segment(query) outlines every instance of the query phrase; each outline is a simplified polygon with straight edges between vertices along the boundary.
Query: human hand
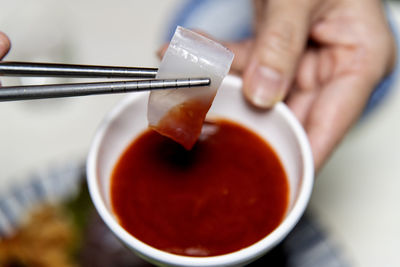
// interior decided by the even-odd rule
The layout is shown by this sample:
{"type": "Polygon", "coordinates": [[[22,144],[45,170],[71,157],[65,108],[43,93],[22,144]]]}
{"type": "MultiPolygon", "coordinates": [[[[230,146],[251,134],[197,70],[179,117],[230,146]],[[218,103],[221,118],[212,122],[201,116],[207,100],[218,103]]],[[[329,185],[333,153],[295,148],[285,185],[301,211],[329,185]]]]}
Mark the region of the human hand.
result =
{"type": "Polygon", "coordinates": [[[10,42],[8,38],[4,33],[0,32],[0,59],[2,59],[8,52],[10,48],[10,42]]]}
{"type": "MultiPolygon", "coordinates": [[[[10,42],[8,38],[4,33],[0,32],[0,60],[7,54],[10,48],[10,42]]],[[[1,87],[1,82],[0,85],[1,87]]]]}
{"type": "Polygon", "coordinates": [[[285,0],[255,0],[254,5],[256,11],[255,32],[254,38],[238,43],[225,44],[236,54],[232,69],[243,75],[243,92],[247,99],[256,106],[266,108],[273,106],[276,102],[284,100],[302,123],[309,138],[315,162],[315,169],[319,169],[351,126],[360,115],[371,93],[380,80],[394,68],[396,54],[395,43],[385,17],[381,2],[377,0],[299,0],[295,1],[285,0]]]}

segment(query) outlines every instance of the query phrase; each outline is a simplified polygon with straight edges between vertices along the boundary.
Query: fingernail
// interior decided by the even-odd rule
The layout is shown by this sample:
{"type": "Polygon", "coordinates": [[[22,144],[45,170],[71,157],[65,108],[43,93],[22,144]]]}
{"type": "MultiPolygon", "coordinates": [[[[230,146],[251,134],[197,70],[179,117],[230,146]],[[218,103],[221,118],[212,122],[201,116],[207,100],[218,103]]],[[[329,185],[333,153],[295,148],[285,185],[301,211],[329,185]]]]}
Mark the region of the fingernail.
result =
{"type": "Polygon", "coordinates": [[[272,107],[276,103],[280,101],[284,98],[284,94],[286,85],[287,84],[281,73],[278,72],[270,68],[258,65],[255,69],[248,83],[248,88],[245,87],[246,95],[253,104],[259,107],[266,108],[272,107]]]}

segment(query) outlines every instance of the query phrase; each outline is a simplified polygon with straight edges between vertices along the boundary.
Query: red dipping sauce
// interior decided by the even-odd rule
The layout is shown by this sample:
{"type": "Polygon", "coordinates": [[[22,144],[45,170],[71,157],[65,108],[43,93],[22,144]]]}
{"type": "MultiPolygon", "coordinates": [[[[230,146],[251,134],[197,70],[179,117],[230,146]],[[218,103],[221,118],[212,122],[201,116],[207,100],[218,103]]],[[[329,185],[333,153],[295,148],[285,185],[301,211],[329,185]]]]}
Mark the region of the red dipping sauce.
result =
{"type": "Polygon", "coordinates": [[[146,131],[132,142],[118,161],[112,174],[111,187],[111,199],[113,210],[122,226],[132,235],[143,242],[158,249],[175,254],[190,256],[216,256],[236,251],[249,246],[262,239],[274,230],[284,218],[289,202],[289,186],[284,168],[273,149],[255,133],[235,123],[223,119],[210,123],[205,123],[199,139],[191,151],[186,150],[182,146],[150,129],[146,131]]]}

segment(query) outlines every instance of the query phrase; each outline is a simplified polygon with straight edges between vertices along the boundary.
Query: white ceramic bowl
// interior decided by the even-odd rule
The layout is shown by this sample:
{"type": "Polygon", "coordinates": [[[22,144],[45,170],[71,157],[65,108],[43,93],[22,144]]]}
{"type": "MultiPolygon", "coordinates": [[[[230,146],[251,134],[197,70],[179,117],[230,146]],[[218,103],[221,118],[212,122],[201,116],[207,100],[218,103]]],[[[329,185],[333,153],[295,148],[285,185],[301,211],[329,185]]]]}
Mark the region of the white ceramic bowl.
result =
{"type": "Polygon", "coordinates": [[[243,98],[241,91],[241,79],[229,75],[224,81],[207,116],[216,116],[230,119],[239,123],[256,132],[265,139],[277,152],[288,176],[290,188],[290,205],[285,218],[279,226],[270,234],[258,242],[248,247],[235,252],[219,256],[205,257],[191,257],[172,254],[154,248],[138,240],[121,227],[112,211],[110,203],[110,176],[113,168],[120,155],[136,136],[143,132],[147,127],[147,120],[146,116],[148,93],[135,93],[128,96],[111,111],[101,124],[91,145],[87,161],[87,176],[89,189],[92,199],[97,210],[104,221],[120,240],[140,256],[158,265],[186,266],[242,266],[260,257],[280,242],[294,227],[302,215],[308,203],[312,191],[313,181],[313,159],[308,141],[302,127],[290,111],[283,103],[279,103],[272,109],[268,111],[263,111],[252,108],[243,98]]]}

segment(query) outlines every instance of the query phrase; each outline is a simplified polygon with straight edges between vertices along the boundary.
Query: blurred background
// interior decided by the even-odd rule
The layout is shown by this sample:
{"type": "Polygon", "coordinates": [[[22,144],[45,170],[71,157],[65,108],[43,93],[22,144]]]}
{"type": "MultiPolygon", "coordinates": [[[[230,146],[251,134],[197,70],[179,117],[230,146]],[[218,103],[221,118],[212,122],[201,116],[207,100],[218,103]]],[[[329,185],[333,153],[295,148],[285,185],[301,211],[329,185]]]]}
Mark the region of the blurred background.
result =
{"type": "MultiPolygon", "coordinates": [[[[383,266],[400,266],[398,251],[400,244],[400,212],[397,205],[400,201],[400,140],[400,85],[397,81],[393,89],[379,106],[355,126],[318,176],[310,205],[309,212],[349,264],[356,267],[383,266]]],[[[168,32],[185,0],[144,1],[68,0],[0,0],[0,30],[6,33],[12,41],[12,48],[5,60],[58,62],[84,64],[157,67],[156,51],[167,38],[168,32]]],[[[91,140],[102,118],[125,95],[104,95],[61,99],[9,102],[0,103],[0,195],[7,195],[10,191],[31,181],[33,176],[39,176],[66,166],[83,166],[91,140]]],[[[24,79],[1,77],[2,85],[61,82],[73,82],[73,79],[24,79]]],[[[388,9],[396,27],[400,20],[400,4],[396,1],[388,2],[388,9]]],[[[0,211],[5,209],[0,196],[0,211]]]]}

